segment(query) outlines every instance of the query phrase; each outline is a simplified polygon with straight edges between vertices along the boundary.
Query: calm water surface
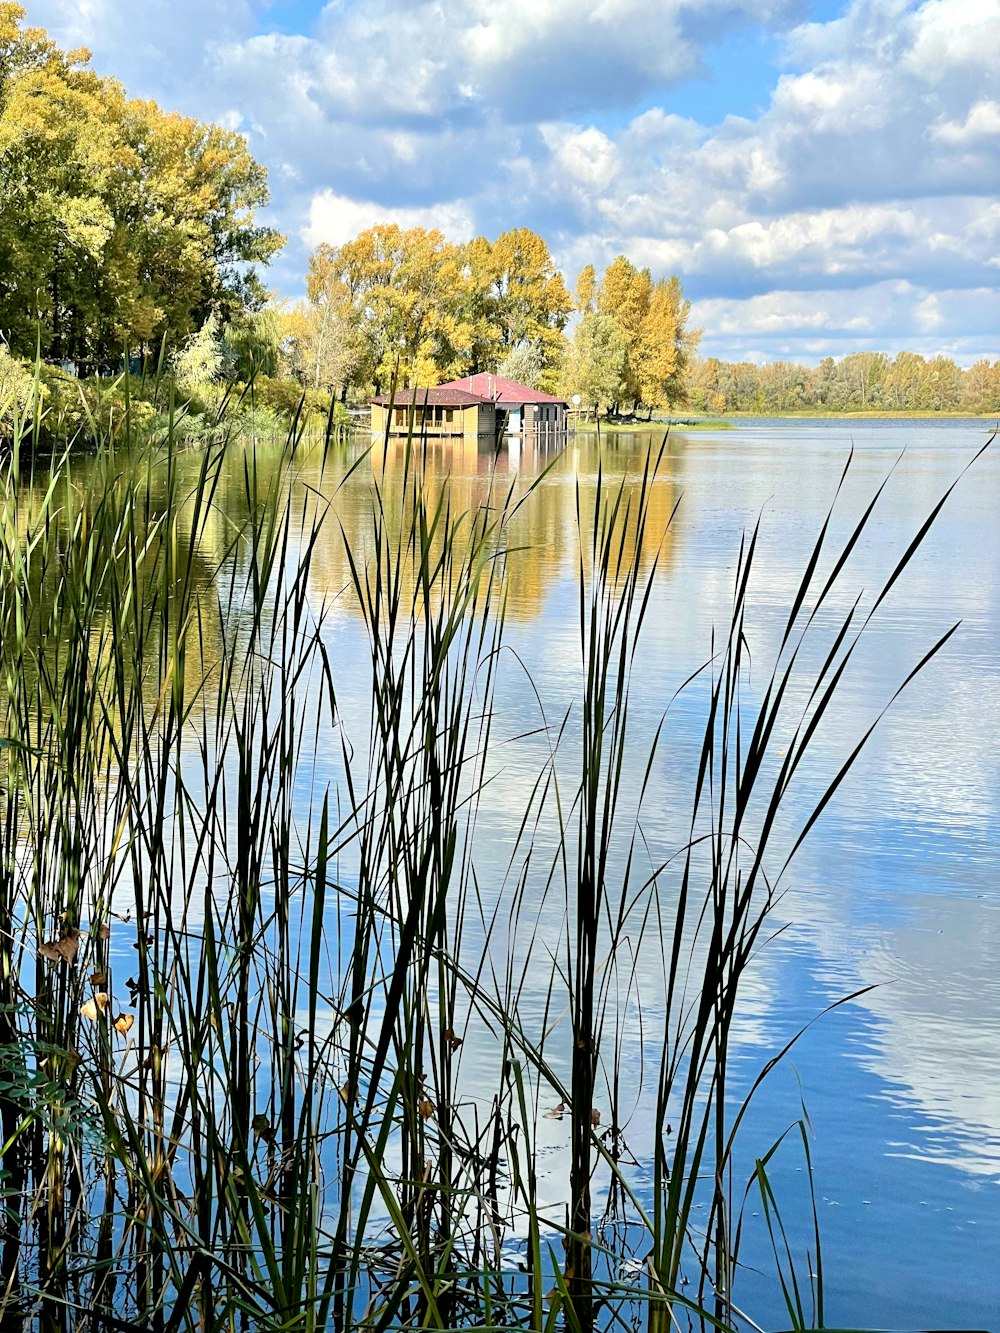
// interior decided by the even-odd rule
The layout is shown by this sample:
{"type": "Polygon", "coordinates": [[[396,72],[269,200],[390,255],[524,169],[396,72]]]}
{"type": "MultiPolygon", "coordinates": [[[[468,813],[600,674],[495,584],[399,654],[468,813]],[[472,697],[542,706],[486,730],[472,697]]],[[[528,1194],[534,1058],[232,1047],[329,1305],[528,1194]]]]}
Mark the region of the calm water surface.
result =
{"type": "MultiPolygon", "coordinates": [[[[995,1327],[1000,1306],[1000,864],[996,835],[1000,817],[1000,454],[983,456],[953,494],[924,548],[893,590],[845,682],[837,714],[822,734],[802,799],[817,792],[923,654],[956,619],[963,625],[942,654],[893,706],[857,768],[795,861],[778,915],[790,928],[766,949],[745,993],[737,1068],[744,1083],[792,1034],[835,1000],[868,984],[875,988],[816,1023],[765,1087],[744,1135],[748,1159],[765,1150],[805,1104],[815,1135],[812,1149],[827,1280],[827,1323],[889,1327],[995,1327]]],[[[708,655],[712,624],[725,622],[741,534],[761,516],[760,551],[751,599],[751,646],[763,678],[806,558],[850,450],[856,453],[832,535],[842,540],[890,468],[895,470],[864,541],[850,562],[848,589],[877,588],[940,496],[986,437],[983,423],[784,421],[670,436],[654,498],[651,549],[677,505],[661,551],[662,571],[634,681],[635,733],[649,736],[679,685],[708,655]]],[[[524,676],[529,672],[550,721],[578,697],[576,486],[590,496],[599,474],[637,476],[652,436],[609,437],[577,437],[544,480],[524,518],[524,550],[513,567],[508,641],[513,650],[497,698],[500,729],[510,738],[540,723],[540,705],[524,676]]],[[[672,704],[653,780],[661,795],[643,802],[643,833],[664,848],[680,845],[705,697],[696,691],[672,704]]],[[[508,846],[526,785],[544,760],[539,742],[506,745],[480,820],[484,846],[508,846]]],[[[485,493],[490,460],[450,453],[439,460],[461,501],[485,493]]],[[[363,544],[371,481],[359,470],[336,501],[349,538],[363,544]]],[[[775,1170],[777,1193],[806,1221],[802,1158],[791,1153],[775,1170]]],[[[746,1273],[743,1306],[783,1322],[773,1288],[746,1273]]],[[[500,473],[530,478],[552,459],[531,454],[499,461],[500,473]]],[[[629,1129],[629,1145],[640,1158],[653,1126],[640,1098],[629,1129]]],[[[541,907],[538,931],[558,951],[562,917],[541,907]]],[[[347,602],[334,630],[345,668],[353,649],[347,602]]],[[[331,556],[329,593],[347,580],[331,556]]]]}
{"type": "MultiPolygon", "coordinates": [[[[737,1028],[736,1082],[746,1089],[761,1064],[832,1002],[867,985],[875,988],[816,1022],[765,1085],[742,1136],[745,1169],[807,1108],[823,1240],[828,1326],[995,1328],[1000,1310],[1000,912],[1000,451],[989,451],[962,480],[920,553],[889,596],[844,681],[839,705],[821,733],[795,808],[805,810],[925,651],[958,619],[962,629],[890,710],[861,760],[793,863],[775,920],[789,928],[765,948],[749,979],[737,1028]]],[[[727,431],[671,433],[653,494],[648,559],[659,549],[660,574],[633,680],[633,724],[638,754],[666,715],[662,742],[640,813],[643,835],[660,856],[682,844],[707,691],[696,685],[674,700],[676,688],[709,656],[713,625],[726,622],[741,535],[761,518],[761,538],[750,602],[751,682],[765,680],[797,583],[852,446],[856,454],[832,527],[832,542],[842,541],[889,470],[895,469],[870,527],[848,566],[839,609],[880,585],[935,503],[987,436],[982,422],[754,422],[727,431]]],[[[555,460],[522,515],[511,569],[508,646],[497,695],[496,760],[480,814],[476,858],[484,895],[503,898],[505,866],[529,786],[547,759],[547,742],[537,728],[559,720],[579,699],[577,487],[590,508],[598,478],[638,478],[646,452],[661,436],[577,437],[562,454],[501,455],[492,484],[523,485],[555,460]]],[[[356,555],[369,541],[373,464],[366,462],[333,494],[360,443],[323,477],[307,459],[301,479],[331,494],[339,524],[327,523],[312,595],[331,608],[327,630],[345,733],[362,740],[368,726],[367,649],[350,597],[340,525],[356,555]]],[[[458,508],[484,498],[491,483],[492,458],[458,449],[437,457],[458,508]]],[[[808,1197],[801,1152],[777,1157],[773,1180],[796,1245],[808,1237],[808,1197]]],[[[560,907],[539,891],[530,937],[503,941],[503,947],[558,953],[566,924],[560,907]]],[[[750,1270],[742,1276],[741,1304],[778,1328],[788,1323],[773,1285],[750,1270]]],[[[640,1163],[653,1135],[652,1108],[637,1095],[627,1138],[640,1163]]],[[[556,1190],[567,1127],[543,1120],[556,1190]]],[[[638,999],[649,1025],[657,1012],[657,975],[639,976],[638,999]]],[[[626,1025],[626,1070],[638,1075],[645,1039],[626,1025]]],[[[522,1006],[542,1019],[547,972],[541,967],[536,997],[528,987],[522,1006]]],[[[766,1235],[760,1228],[746,1256],[766,1264],[766,1235]]],[[[383,486],[398,485],[399,458],[389,455],[383,486]]],[[[625,788],[638,807],[641,764],[625,788]]],[[[463,1052],[472,1074],[491,1054],[463,1052]]],[[[324,778],[336,785],[340,776],[332,758],[324,778]]]]}

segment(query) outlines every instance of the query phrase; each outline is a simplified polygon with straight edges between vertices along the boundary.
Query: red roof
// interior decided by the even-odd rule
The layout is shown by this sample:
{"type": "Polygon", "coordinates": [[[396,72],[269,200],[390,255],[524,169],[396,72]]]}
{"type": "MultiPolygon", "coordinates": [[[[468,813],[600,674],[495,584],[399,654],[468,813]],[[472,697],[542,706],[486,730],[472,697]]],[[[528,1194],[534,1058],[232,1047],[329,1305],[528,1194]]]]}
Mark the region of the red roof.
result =
{"type": "Polygon", "coordinates": [[[463,389],[488,401],[494,401],[503,404],[524,404],[528,403],[566,405],[565,400],[488,372],[482,372],[447,383],[439,388],[463,389]]]}
{"type": "Polygon", "coordinates": [[[409,406],[415,399],[417,407],[425,405],[463,406],[482,405],[492,401],[483,395],[468,391],[463,386],[463,382],[459,381],[453,383],[431,387],[411,389],[397,389],[394,395],[383,394],[376,397],[373,401],[380,406],[409,406]]]}

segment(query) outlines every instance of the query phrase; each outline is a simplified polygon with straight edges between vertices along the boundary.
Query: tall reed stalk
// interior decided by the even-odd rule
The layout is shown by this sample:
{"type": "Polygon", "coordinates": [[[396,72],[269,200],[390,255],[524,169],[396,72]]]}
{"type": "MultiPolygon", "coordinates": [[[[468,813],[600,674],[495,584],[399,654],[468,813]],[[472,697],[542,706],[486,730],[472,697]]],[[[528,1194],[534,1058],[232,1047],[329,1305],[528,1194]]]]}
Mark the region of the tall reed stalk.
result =
{"type": "MultiPolygon", "coordinates": [[[[790,859],[850,770],[870,730],[775,853],[790,792],[866,627],[925,537],[938,505],[867,610],[855,603],[830,634],[828,614],[875,500],[838,553],[826,551],[828,519],[802,578],[765,686],[748,705],[746,647],[757,533],[741,553],[730,621],[690,689],[705,690],[706,720],[683,848],[657,850],[644,877],[642,813],[660,798],[653,778],[661,735],[633,736],[630,683],[660,575],[649,514],[663,453],[620,486],[599,478],[592,511],[578,489],[580,701],[550,726],[543,680],[529,686],[543,711],[532,735],[510,735],[497,694],[507,651],[507,584],[518,559],[519,523],[548,479],[503,488],[494,475],[468,510],[429,466],[430,441],[411,435],[396,463],[361,454],[349,463],[335,438],[245,442],[225,431],[199,449],[181,449],[172,423],[157,440],[135,441],[128,418],[91,458],[39,456],[37,415],[20,423],[0,488],[0,1123],[3,1140],[0,1311],[45,1329],[283,1330],[495,1327],[595,1329],[647,1312],[651,1323],[733,1327],[741,1231],[741,1172],[758,1181],[773,1215],[765,1152],[750,1166],[736,1149],[749,1098],[734,1104],[727,1071],[742,982],[769,920],[790,859]],[[663,973],[654,1145],[628,1145],[624,1050],[640,965],[652,956],[663,973]],[[523,796],[502,884],[484,827],[505,754],[529,740],[545,753],[523,796]],[[540,1117],[558,1101],[570,1135],[562,1213],[544,1200],[540,1117]],[[341,709],[341,643],[365,639],[367,721],[341,709]],[[371,520],[360,544],[339,526],[340,489],[365,483],[371,520]],[[318,593],[332,551],[343,552],[346,585],[339,600],[318,593]],[[558,898],[564,930],[558,950],[546,949],[537,922],[558,898]],[[644,1286],[622,1279],[618,1243],[643,1256],[644,1286]],[[652,1162],[653,1190],[640,1196],[630,1172],[632,1150],[652,1162]],[[604,1221],[596,1217],[595,1170],[609,1189],[604,1221]],[[695,1232],[697,1203],[707,1203],[708,1228],[695,1232]]],[[[791,1316],[822,1325],[821,1291],[809,1313],[796,1287],[791,1316]]]]}

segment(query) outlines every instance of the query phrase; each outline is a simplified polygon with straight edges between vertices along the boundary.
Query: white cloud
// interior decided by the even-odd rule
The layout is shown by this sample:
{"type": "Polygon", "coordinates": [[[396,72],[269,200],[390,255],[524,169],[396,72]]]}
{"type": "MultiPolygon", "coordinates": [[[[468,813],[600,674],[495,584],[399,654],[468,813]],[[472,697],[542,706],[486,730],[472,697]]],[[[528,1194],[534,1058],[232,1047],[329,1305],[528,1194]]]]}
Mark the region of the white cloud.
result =
{"type": "Polygon", "coordinates": [[[618,153],[614,144],[608,136],[592,126],[584,129],[550,125],[541,127],[542,138],[560,169],[569,180],[591,190],[605,191],[611,186],[617,173],[618,153]]]}
{"type": "Polygon", "coordinates": [[[449,239],[459,241],[470,239],[475,233],[475,227],[470,213],[459,203],[437,205],[427,208],[394,208],[367,201],[360,201],[326,190],[314,196],[310,204],[308,220],[303,230],[303,238],[311,248],[323,242],[333,245],[340,245],[353,238],[360,232],[376,225],[394,223],[404,229],[419,227],[440,229],[449,239]]]}
{"type": "Polygon", "coordinates": [[[912,19],[914,34],[912,45],[904,57],[903,65],[929,83],[934,84],[960,74],[973,76],[995,70],[1000,59],[1000,10],[995,0],[929,0],[914,12],[912,19]]]}
{"type": "Polygon", "coordinates": [[[1000,135],[1000,102],[988,99],[984,99],[972,105],[963,121],[943,121],[931,127],[930,135],[949,144],[962,145],[975,141],[983,137],[1000,135]]]}
{"type": "Polygon", "coordinates": [[[930,353],[941,351],[966,364],[975,359],[995,324],[996,291],[992,288],[931,292],[899,279],[845,290],[827,289],[803,291],[777,290],[745,298],[718,297],[694,302],[691,322],[707,330],[702,345],[703,354],[753,360],[801,357],[809,362],[824,354],[842,355],[852,351],[879,349],[891,353],[920,344],[920,349],[930,353]]]}

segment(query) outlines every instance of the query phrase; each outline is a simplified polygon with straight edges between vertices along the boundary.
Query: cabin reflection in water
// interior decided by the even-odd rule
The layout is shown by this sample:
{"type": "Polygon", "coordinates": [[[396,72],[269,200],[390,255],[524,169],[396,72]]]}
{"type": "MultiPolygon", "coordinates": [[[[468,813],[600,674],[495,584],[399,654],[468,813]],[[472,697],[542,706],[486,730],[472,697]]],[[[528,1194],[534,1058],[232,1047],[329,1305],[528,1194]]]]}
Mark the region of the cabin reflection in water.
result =
{"type": "MultiPolygon", "coordinates": [[[[317,599],[356,612],[348,550],[359,565],[373,556],[372,491],[378,486],[379,507],[392,550],[409,550],[402,529],[411,511],[404,497],[405,488],[417,486],[432,509],[443,496],[453,517],[475,513],[485,505],[494,511],[511,499],[514,503],[534,486],[530,502],[522,506],[497,539],[510,556],[505,561],[506,619],[526,623],[542,617],[552,586],[566,579],[575,581],[581,566],[590,574],[593,551],[592,541],[580,542],[580,523],[585,533],[593,530],[599,472],[608,494],[622,488],[623,559],[636,548],[642,573],[649,573],[655,561],[663,571],[673,562],[680,528],[675,512],[679,490],[675,468],[665,466],[649,484],[643,526],[636,526],[645,455],[642,448],[603,449],[595,437],[580,434],[561,441],[509,441],[506,449],[462,437],[393,437],[374,440],[367,465],[354,468],[336,492],[336,521],[322,525],[309,581],[317,599]],[[554,461],[556,469],[537,486],[540,474],[554,461]]],[[[404,600],[415,596],[417,571],[406,560],[401,571],[404,600]]],[[[435,532],[434,556],[441,555],[441,530],[435,532]]]]}

